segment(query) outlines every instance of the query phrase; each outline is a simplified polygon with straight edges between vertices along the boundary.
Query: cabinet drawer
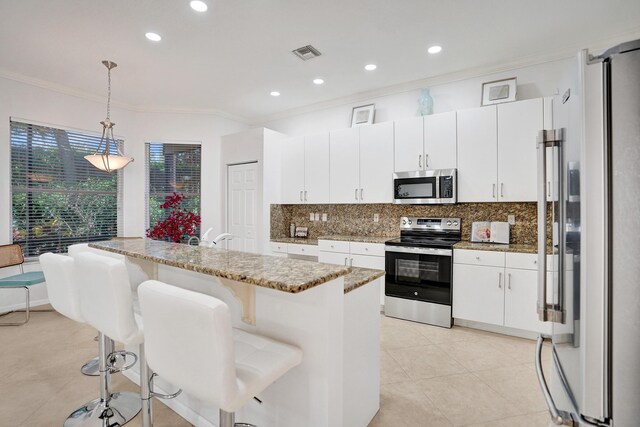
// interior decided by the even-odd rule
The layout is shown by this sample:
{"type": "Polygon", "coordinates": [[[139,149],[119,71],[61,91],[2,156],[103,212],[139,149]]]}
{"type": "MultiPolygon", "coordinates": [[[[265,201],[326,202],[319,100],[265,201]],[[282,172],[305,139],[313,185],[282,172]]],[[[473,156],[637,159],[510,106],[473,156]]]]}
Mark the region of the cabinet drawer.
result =
{"type": "Polygon", "coordinates": [[[331,252],[349,253],[349,241],[324,240],[318,240],[318,248],[320,251],[331,252]]]}
{"type": "Polygon", "coordinates": [[[466,250],[458,249],[454,249],[454,263],[459,264],[481,265],[486,266],[504,267],[505,263],[505,252],[489,251],[466,250]]]}
{"type": "Polygon", "coordinates": [[[350,247],[351,254],[355,254],[377,256],[385,256],[385,249],[384,244],[376,243],[351,242],[350,247]]]}
{"type": "Polygon", "coordinates": [[[270,242],[270,249],[272,252],[281,253],[287,253],[287,243],[270,242]]]}
{"type": "Polygon", "coordinates": [[[511,268],[533,270],[537,270],[538,266],[538,254],[520,253],[512,253],[508,252],[506,255],[506,267],[511,268]]]}
{"type": "Polygon", "coordinates": [[[296,244],[288,244],[288,254],[290,254],[316,256],[318,255],[318,246],[314,245],[296,244]]]}
{"type": "Polygon", "coordinates": [[[385,258],[378,256],[356,255],[352,255],[350,258],[351,265],[354,267],[371,268],[369,269],[385,270],[385,258]]]}

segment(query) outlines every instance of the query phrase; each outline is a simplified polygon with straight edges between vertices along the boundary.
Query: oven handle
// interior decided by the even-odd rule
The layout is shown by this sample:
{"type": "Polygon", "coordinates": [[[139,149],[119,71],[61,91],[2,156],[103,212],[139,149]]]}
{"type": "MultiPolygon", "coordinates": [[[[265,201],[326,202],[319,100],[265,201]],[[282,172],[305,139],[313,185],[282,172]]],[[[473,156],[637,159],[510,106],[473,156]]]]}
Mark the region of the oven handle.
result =
{"type": "Polygon", "coordinates": [[[442,256],[446,256],[451,257],[453,252],[451,249],[423,248],[421,247],[414,247],[392,246],[385,246],[385,251],[388,252],[404,253],[415,254],[421,254],[442,256]]]}

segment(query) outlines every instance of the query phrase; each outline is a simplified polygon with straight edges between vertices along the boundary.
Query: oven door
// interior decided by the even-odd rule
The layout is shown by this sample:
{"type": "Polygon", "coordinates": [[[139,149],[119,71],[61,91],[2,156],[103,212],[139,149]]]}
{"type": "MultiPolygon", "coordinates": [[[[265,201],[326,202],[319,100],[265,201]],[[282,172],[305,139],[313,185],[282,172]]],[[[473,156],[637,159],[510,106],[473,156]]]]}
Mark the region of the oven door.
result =
{"type": "Polygon", "coordinates": [[[425,203],[425,204],[437,202],[439,195],[439,181],[437,176],[424,176],[420,177],[394,177],[394,199],[395,203],[409,203],[416,204],[425,203]]]}
{"type": "Polygon", "coordinates": [[[385,294],[389,296],[435,303],[440,304],[451,305],[452,296],[451,287],[452,265],[452,250],[448,249],[422,248],[391,246],[386,246],[385,265],[386,274],[385,279],[385,294]]]}

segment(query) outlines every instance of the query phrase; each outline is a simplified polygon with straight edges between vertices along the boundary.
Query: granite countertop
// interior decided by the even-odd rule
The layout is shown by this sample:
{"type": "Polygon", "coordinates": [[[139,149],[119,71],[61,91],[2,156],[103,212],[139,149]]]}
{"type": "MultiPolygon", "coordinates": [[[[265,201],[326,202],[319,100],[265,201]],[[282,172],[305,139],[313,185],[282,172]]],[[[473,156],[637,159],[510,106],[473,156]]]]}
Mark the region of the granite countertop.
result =
{"type": "Polygon", "coordinates": [[[210,248],[145,239],[110,241],[90,243],[90,247],[140,259],[245,283],[291,293],[298,293],[347,274],[351,271],[348,267],[302,260],[262,255],[214,248],[210,248]]]}
{"type": "Polygon", "coordinates": [[[535,254],[538,252],[537,245],[513,244],[482,243],[477,242],[462,241],[454,245],[454,249],[478,250],[506,252],[527,253],[535,254]]]}
{"type": "Polygon", "coordinates": [[[344,235],[327,235],[318,237],[318,240],[323,240],[346,241],[368,243],[384,243],[388,240],[395,238],[400,236],[388,236],[384,237],[380,236],[366,236],[344,235]]]}
{"type": "Polygon", "coordinates": [[[298,237],[298,238],[283,237],[281,238],[271,238],[270,241],[273,242],[280,243],[297,244],[318,245],[318,241],[317,239],[309,238],[302,238],[298,237]]]}
{"type": "Polygon", "coordinates": [[[351,242],[376,243],[384,243],[388,240],[398,237],[399,236],[389,236],[385,237],[377,236],[365,236],[343,235],[324,235],[317,238],[318,239],[308,238],[291,238],[287,237],[275,238],[270,239],[271,242],[282,243],[301,244],[318,245],[318,240],[350,241],[351,242]]]}
{"type": "Polygon", "coordinates": [[[354,290],[376,279],[385,275],[385,271],[372,269],[355,267],[350,267],[351,272],[344,277],[344,292],[345,294],[354,290]]]}

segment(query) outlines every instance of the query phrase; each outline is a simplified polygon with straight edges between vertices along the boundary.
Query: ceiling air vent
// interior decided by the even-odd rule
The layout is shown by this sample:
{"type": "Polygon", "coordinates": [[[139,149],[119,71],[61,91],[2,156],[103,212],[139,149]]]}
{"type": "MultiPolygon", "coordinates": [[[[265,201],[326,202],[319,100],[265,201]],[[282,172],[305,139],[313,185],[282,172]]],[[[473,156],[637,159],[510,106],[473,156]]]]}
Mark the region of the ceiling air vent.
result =
{"type": "Polygon", "coordinates": [[[307,45],[296,49],[292,51],[296,56],[305,61],[317,57],[321,55],[321,53],[311,45],[307,45]]]}

